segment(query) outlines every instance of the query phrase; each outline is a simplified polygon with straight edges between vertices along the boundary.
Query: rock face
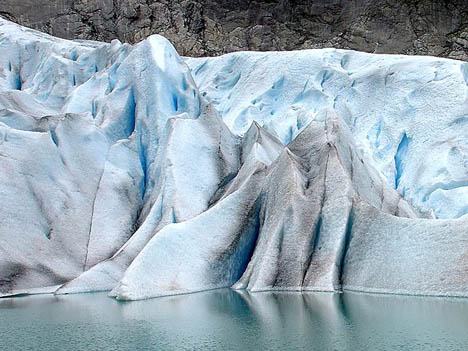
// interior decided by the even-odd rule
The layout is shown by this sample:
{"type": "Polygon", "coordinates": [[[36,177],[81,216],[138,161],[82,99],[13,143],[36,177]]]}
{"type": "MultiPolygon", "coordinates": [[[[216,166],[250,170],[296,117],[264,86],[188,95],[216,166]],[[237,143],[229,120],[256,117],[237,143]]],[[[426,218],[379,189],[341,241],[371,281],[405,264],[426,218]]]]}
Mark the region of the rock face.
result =
{"type": "Polygon", "coordinates": [[[107,290],[116,299],[133,300],[226,287],[255,291],[276,290],[364,291],[429,295],[468,296],[468,98],[468,64],[454,60],[425,57],[390,56],[331,49],[262,53],[233,53],[213,58],[181,58],[167,39],[155,34],[135,45],[59,39],[0,19],[0,250],[0,296],[49,291],[61,294],[107,290]]]}
{"type": "Polygon", "coordinates": [[[117,38],[123,42],[136,43],[151,34],[161,34],[171,40],[181,55],[196,56],[208,56],[242,50],[287,50],[332,47],[358,50],[377,53],[392,53],[430,55],[468,60],[468,7],[465,0],[324,0],[316,1],[294,0],[255,1],[243,0],[236,1],[190,0],[175,1],[167,0],[112,0],[51,0],[3,0],[0,4],[0,15],[23,25],[44,31],[59,37],[73,39],[88,39],[106,41],[117,38]]]}

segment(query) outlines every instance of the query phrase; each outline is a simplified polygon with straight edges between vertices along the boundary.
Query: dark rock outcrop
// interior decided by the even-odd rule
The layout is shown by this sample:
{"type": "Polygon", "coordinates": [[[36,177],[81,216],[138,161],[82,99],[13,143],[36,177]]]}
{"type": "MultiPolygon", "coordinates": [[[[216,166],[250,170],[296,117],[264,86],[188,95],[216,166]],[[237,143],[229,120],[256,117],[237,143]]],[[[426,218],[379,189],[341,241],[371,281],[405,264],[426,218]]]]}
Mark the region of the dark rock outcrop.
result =
{"type": "Polygon", "coordinates": [[[0,16],[24,25],[61,37],[109,41],[115,38],[125,42],[137,42],[154,33],[162,34],[173,42],[180,54],[192,56],[210,56],[238,50],[285,50],[328,47],[345,48],[378,53],[396,53],[430,55],[468,60],[468,3],[464,0],[323,0],[319,1],[303,0],[271,0],[267,1],[249,0],[183,0],[179,1],[163,0],[21,0],[3,0],[0,4],[0,16]]]}

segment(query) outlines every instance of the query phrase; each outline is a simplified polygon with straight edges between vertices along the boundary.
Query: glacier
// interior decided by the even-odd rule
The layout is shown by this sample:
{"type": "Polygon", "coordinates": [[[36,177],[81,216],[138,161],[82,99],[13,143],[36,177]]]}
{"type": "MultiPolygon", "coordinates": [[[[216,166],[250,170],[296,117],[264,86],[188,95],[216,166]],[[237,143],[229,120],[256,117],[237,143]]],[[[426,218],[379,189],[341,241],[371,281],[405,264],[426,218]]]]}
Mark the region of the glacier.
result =
{"type": "Polygon", "coordinates": [[[133,300],[229,287],[249,290],[348,291],[468,297],[468,63],[432,57],[370,54],[344,50],[327,49],[284,52],[239,52],[211,58],[181,58],[167,39],[156,34],[133,46],[115,40],[110,43],[62,40],[0,19],[0,296],[51,292],[57,294],[103,291],[118,299],[133,300]]]}

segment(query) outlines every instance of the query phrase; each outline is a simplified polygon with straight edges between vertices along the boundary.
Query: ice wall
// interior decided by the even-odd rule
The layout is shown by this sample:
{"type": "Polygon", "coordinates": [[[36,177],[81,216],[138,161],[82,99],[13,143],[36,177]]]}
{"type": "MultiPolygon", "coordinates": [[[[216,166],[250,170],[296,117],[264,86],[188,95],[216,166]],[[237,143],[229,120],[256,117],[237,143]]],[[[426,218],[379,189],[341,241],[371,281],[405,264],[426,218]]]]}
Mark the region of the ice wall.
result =
{"type": "Polygon", "coordinates": [[[240,52],[212,58],[187,58],[186,61],[200,90],[218,110],[226,123],[235,134],[243,134],[254,120],[275,134],[285,144],[289,144],[308,122],[312,120],[325,109],[333,108],[345,121],[352,133],[358,148],[379,172],[415,206],[426,211],[433,211],[437,218],[458,218],[468,213],[468,160],[467,156],[468,144],[465,137],[468,133],[468,63],[431,57],[392,55],[374,55],[352,51],[326,49],[288,52],[240,52]]]}
{"type": "Polygon", "coordinates": [[[139,299],[226,287],[253,290],[312,290],[339,291],[343,289],[393,293],[468,296],[467,258],[468,222],[468,151],[465,137],[468,132],[468,64],[439,58],[377,55],[331,49],[290,52],[238,53],[207,59],[182,59],[164,37],[152,36],[136,45],[62,40],[0,20],[0,296],[53,290],[58,294],[105,290],[118,299],[139,299]]]}

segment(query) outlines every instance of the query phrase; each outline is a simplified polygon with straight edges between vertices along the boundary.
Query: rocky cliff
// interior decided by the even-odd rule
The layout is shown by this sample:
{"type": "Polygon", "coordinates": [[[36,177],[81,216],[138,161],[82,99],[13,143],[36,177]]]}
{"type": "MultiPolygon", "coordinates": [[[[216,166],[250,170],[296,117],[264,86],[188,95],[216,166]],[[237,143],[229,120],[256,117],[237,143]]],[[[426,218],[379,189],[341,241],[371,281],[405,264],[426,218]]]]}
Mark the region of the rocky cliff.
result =
{"type": "Polygon", "coordinates": [[[240,50],[283,50],[332,47],[354,49],[369,52],[431,55],[468,60],[468,5],[466,0],[323,0],[319,1],[303,0],[271,0],[267,1],[249,0],[183,0],[179,1],[161,0],[1,0],[0,5],[0,15],[21,24],[61,37],[109,41],[116,38],[124,42],[137,42],[154,33],[161,34],[171,40],[180,54],[192,56],[210,56],[240,50]]]}

